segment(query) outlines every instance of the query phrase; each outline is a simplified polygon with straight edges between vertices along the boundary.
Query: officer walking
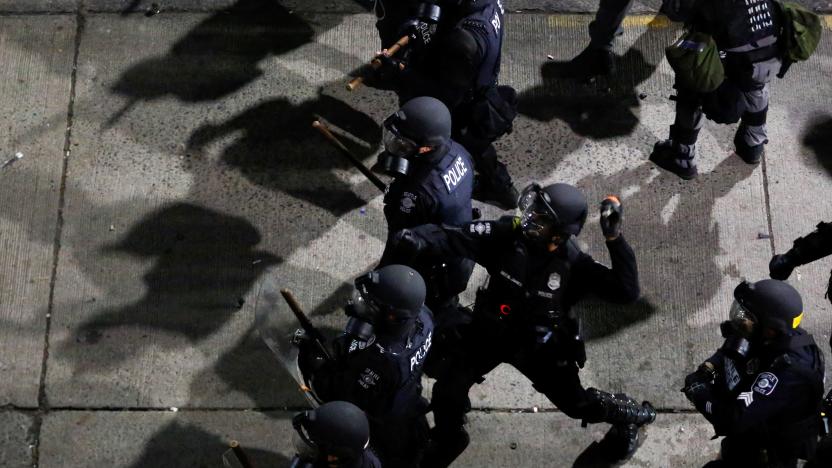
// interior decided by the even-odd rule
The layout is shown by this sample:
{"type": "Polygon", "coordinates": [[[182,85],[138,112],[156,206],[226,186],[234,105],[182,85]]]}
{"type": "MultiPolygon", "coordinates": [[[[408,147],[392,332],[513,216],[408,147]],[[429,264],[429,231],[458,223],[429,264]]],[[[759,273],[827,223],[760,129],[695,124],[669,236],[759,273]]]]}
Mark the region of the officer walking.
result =
{"type": "Polygon", "coordinates": [[[297,453],[291,462],[290,468],[381,468],[381,463],[369,447],[370,437],[370,430],[367,418],[363,411],[352,403],[341,401],[332,401],[317,408],[299,413],[293,418],[292,422],[295,433],[293,438],[297,453]]]}
{"type": "Polygon", "coordinates": [[[431,96],[440,100],[450,109],[453,119],[453,138],[465,147],[474,159],[478,175],[474,198],[507,209],[515,209],[518,195],[504,164],[498,160],[496,150],[492,143],[511,130],[516,113],[517,102],[515,90],[508,86],[498,86],[504,30],[504,11],[501,0],[447,0],[440,2],[422,2],[416,6],[415,15],[402,23],[398,35],[408,34],[411,39],[407,50],[401,58],[388,57],[385,52],[379,56],[383,63],[379,73],[383,81],[391,81],[402,103],[417,96],[431,96]]]}
{"type": "Polygon", "coordinates": [[[384,198],[384,212],[388,227],[388,241],[379,264],[383,266],[396,263],[404,263],[414,268],[422,275],[427,285],[426,304],[434,314],[436,321],[435,349],[427,369],[430,375],[434,375],[434,362],[438,363],[448,348],[455,346],[450,340],[456,336],[456,328],[469,320],[468,314],[458,306],[458,294],[465,290],[474,265],[472,261],[463,257],[449,256],[435,261],[411,262],[407,259],[398,258],[389,241],[398,230],[429,223],[456,226],[472,221],[473,164],[467,151],[451,139],[451,117],[449,111],[441,101],[430,97],[419,97],[406,102],[400,110],[384,121],[384,150],[376,167],[395,177],[384,198]]]}
{"type": "Polygon", "coordinates": [[[673,20],[686,22],[693,30],[712,36],[718,50],[725,55],[723,62],[725,79],[715,91],[702,94],[681,85],[678,73],[676,82],[677,90],[675,123],[670,126],[669,138],[655,144],[650,160],[660,167],[688,180],[698,176],[698,171],[694,159],[696,152],[696,142],[705,117],[724,124],[740,122],[734,138],[735,152],[747,164],[758,164],[762,156],[767,139],[766,118],[769,106],[769,82],[781,67],[781,52],[778,42],[780,20],[772,0],[698,0],[694,2],[671,0],[664,0],[662,10],[673,20]]]}
{"type": "Polygon", "coordinates": [[[432,445],[426,457],[426,466],[448,466],[468,445],[468,436],[463,427],[465,413],[470,410],[469,389],[500,363],[509,363],[521,372],[565,414],[588,423],[608,422],[614,425],[601,443],[612,460],[626,459],[637,449],[640,427],[655,420],[656,413],[648,402],[640,404],[623,394],[613,394],[582,386],[578,374],[587,359],[577,320],[569,310],[584,294],[593,293],[614,303],[634,302],[640,295],[635,255],[621,233],[622,206],[616,197],[608,197],[602,204],[601,225],[614,267],[607,268],[579,249],[575,240],[587,217],[586,199],[578,189],[565,183],[542,187],[534,183],[526,188],[520,198],[522,218],[506,217],[498,221],[474,222],[458,228],[428,225],[398,232],[395,242],[402,255],[420,256],[464,255],[475,260],[487,269],[491,279],[477,294],[473,321],[463,337],[462,353],[453,360],[453,371],[438,379],[433,389],[432,405],[436,426],[431,432],[432,445]]]}
{"type": "Polygon", "coordinates": [[[304,368],[311,369],[310,386],[323,401],[343,400],[353,403],[366,412],[369,419],[373,445],[385,467],[418,467],[427,440],[426,401],[421,395],[422,366],[431,346],[433,327],[432,313],[424,306],[425,294],[425,282],[415,270],[401,265],[389,265],[356,278],[354,296],[346,308],[349,319],[344,333],[335,342],[334,358],[330,360],[316,354],[314,346],[301,347],[304,368]]]}
{"type": "MultiPolygon", "coordinates": [[[[771,278],[786,281],[796,267],[807,264],[824,257],[832,254],[832,223],[820,222],[815,231],[794,241],[792,248],[784,254],[776,255],[772,258],[769,265],[771,278]]],[[[830,276],[826,297],[832,302],[832,272],[830,276]]],[[[832,346],[832,337],[829,345],[832,346]]]]}
{"type": "Polygon", "coordinates": [[[713,426],[717,435],[725,437],[722,442],[721,459],[707,464],[708,468],[741,466],[750,468],[797,467],[797,459],[809,459],[814,452],[820,428],[820,407],[823,391],[824,368],[822,354],[809,333],[799,327],[803,312],[802,300],[798,292],[788,284],[777,280],[764,280],[754,283],[743,282],[736,287],[729,320],[720,326],[726,343],[685,380],[684,394],[713,426]]]}

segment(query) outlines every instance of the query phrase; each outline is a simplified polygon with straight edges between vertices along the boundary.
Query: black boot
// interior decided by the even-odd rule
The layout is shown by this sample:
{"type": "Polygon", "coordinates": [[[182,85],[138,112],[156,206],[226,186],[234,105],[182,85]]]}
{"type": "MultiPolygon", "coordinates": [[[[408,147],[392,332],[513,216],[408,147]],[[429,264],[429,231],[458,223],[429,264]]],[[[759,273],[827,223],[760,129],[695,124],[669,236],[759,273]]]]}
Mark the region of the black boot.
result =
{"type": "Polygon", "coordinates": [[[639,428],[655,421],[656,415],[655,410],[649,402],[638,403],[631,398],[624,394],[612,394],[592,388],[587,388],[588,400],[594,405],[597,410],[595,422],[605,421],[614,425],[605,436],[601,443],[607,458],[613,461],[622,461],[632,456],[638,447],[640,442],[639,428]]]}
{"type": "Polygon", "coordinates": [[[698,170],[693,160],[695,153],[695,145],[683,145],[678,143],[671,139],[667,139],[656,143],[649,159],[661,168],[670,171],[686,181],[695,178],[698,174],[698,170]]]}
{"type": "Polygon", "coordinates": [[[422,460],[421,466],[427,468],[444,468],[450,466],[453,461],[461,455],[470,443],[470,438],[466,430],[461,427],[453,429],[441,429],[435,426],[430,432],[430,441],[422,460]]]}
{"type": "Polygon", "coordinates": [[[588,78],[596,76],[607,76],[613,74],[615,70],[614,58],[611,51],[601,48],[595,48],[588,46],[578,55],[573,58],[569,63],[569,69],[571,77],[576,78],[588,78]]]}
{"type": "Polygon", "coordinates": [[[616,424],[611,427],[599,444],[601,452],[608,461],[613,462],[621,462],[630,459],[643,441],[643,437],[640,432],[640,426],[633,424],[616,424]]]}
{"type": "Polygon", "coordinates": [[[735,153],[746,163],[752,165],[758,164],[764,154],[764,143],[754,146],[750,146],[746,144],[739,131],[735,135],[734,139],[735,149],[735,153]]]}

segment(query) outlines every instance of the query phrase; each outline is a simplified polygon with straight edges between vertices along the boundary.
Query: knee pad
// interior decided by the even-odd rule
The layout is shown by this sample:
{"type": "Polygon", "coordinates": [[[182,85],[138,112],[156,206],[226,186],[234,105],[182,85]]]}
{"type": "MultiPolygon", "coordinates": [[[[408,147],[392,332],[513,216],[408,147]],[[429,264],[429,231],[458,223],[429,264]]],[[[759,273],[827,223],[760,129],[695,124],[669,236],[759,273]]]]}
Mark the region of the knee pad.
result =
{"type": "Polygon", "coordinates": [[[759,111],[755,112],[747,112],[743,114],[742,119],[742,125],[749,126],[753,126],[757,127],[765,125],[767,118],[768,105],[765,108],[759,111]]]}

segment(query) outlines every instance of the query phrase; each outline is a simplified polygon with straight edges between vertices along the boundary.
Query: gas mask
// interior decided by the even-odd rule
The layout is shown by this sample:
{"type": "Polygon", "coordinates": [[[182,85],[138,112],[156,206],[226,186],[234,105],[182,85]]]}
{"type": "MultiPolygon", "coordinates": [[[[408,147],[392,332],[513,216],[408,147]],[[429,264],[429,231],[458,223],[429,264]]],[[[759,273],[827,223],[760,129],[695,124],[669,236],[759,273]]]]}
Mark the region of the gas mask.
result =
{"type": "Polygon", "coordinates": [[[521,222],[520,226],[524,237],[536,245],[548,247],[553,244],[556,248],[567,240],[571,234],[561,231],[559,217],[552,206],[549,195],[537,184],[530,184],[521,194],[518,205],[521,212],[521,222]]]}
{"type": "Polygon", "coordinates": [[[362,291],[359,285],[354,291],[345,311],[349,319],[344,331],[360,341],[368,342],[377,337],[398,337],[408,332],[412,327],[414,320],[378,303],[368,294],[362,291]]]}
{"type": "Polygon", "coordinates": [[[735,300],[731,307],[729,314],[729,320],[722,323],[720,327],[722,335],[725,339],[721,349],[730,358],[741,360],[746,360],[751,352],[752,348],[751,342],[755,340],[757,331],[757,318],[743,306],[739,301],[735,300]]]}
{"type": "Polygon", "coordinates": [[[420,145],[414,141],[404,136],[396,127],[397,116],[395,114],[384,121],[383,128],[383,144],[385,149],[379,156],[377,166],[382,172],[390,176],[395,177],[403,176],[408,174],[410,170],[411,161],[419,152],[420,145]]]}

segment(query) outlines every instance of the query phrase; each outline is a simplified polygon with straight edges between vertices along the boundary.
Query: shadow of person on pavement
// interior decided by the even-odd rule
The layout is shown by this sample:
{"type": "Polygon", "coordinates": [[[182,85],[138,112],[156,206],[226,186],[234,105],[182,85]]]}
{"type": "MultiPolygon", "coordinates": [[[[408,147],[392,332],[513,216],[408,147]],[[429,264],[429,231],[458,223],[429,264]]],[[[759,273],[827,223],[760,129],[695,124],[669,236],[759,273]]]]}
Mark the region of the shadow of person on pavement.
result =
{"type": "Polygon", "coordinates": [[[187,102],[193,102],[218,99],[238,90],[263,74],[258,63],[269,55],[281,55],[312,41],[315,33],[309,24],[275,1],[240,0],[230,7],[215,13],[192,29],[182,38],[175,43],[165,55],[139,62],[124,72],[111,89],[114,93],[129,97],[132,101],[151,100],[170,95],[187,102]]]}
{"type": "Polygon", "coordinates": [[[811,122],[804,131],[802,139],[803,144],[812,150],[817,161],[830,177],[832,177],[832,115],[822,115],[820,114],[813,117],[811,122]]]}
{"type": "Polygon", "coordinates": [[[221,162],[239,171],[245,178],[258,185],[308,201],[338,216],[365,205],[366,201],[354,193],[353,187],[335,174],[334,169],[346,170],[352,167],[310,124],[322,117],[353,137],[340,139],[358,158],[364,159],[377,151],[381,138],[381,128],[372,118],[337,99],[320,93],[317,99],[305,101],[297,105],[284,98],[265,101],[219,124],[207,124],[194,131],[188,141],[188,150],[199,152],[206,146],[230,134],[240,134],[222,151],[221,162]],[[314,177],[298,177],[307,172],[314,177]]]}
{"type": "Polygon", "coordinates": [[[589,86],[564,77],[568,62],[548,61],[541,66],[543,85],[525,91],[519,97],[519,112],[533,119],[546,122],[556,119],[566,122],[577,135],[593,139],[609,139],[629,135],[639,124],[637,110],[640,106],[640,97],[636,89],[654,73],[664,54],[664,50],[654,50],[651,46],[657,43],[669,43],[676,29],[666,27],[666,21],[656,17],[623,56],[615,56],[617,74],[608,78],[602,79],[589,86]]]}
{"type": "MultiPolygon", "coordinates": [[[[208,432],[195,420],[200,418],[191,416],[185,417],[180,415],[146,442],[142,453],[137,460],[130,464],[130,468],[142,468],[217,467],[222,466],[222,455],[229,447],[229,440],[214,433],[208,432]]],[[[281,454],[271,451],[246,447],[246,440],[240,440],[240,444],[254,466],[267,467],[283,467],[289,465],[290,460],[281,454]]],[[[222,434],[228,434],[234,429],[227,427],[220,429],[222,434]]],[[[284,425],[291,428],[291,424],[287,421],[284,425]]]]}
{"type": "MultiPolygon", "coordinates": [[[[142,277],[147,289],[145,295],[138,301],[123,307],[106,309],[80,324],[75,331],[75,343],[63,343],[61,352],[84,353],[76,344],[93,345],[109,340],[109,329],[138,327],[147,331],[168,332],[187,337],[190,342],[197,342],[217,331],[244,305],[243,297],[266,268],[279,262],[279,258],[268,252],[255,249],[261,238],[256,229],[246,220],[187,203],[175,203],[156,211],[134,226],[120,242],[102,248],[102,255],[126,254],[135,257],[154,260],[153,267],[142,277]]],[[[81,368],[92,366],[116,367],[117,363],[139,351],[135,348],[119,347],[119,343],[111,343],[107,348],[118,348],[117,352],[106,353],[107,358],[92,360],[86,364],[78,363],[81,368]]]]}
{"type": "MultiPolygon", "coordinates": [[[[735,264],[724,268],[717,263],[716,256],[722,252],[719,236],[719,225],[711,222],[717,200],[725,196],[738,184],[752,175],[756,167],[745,164],[737,157],[729,156],[718,164],[714,170],[692,181],[678,182],[675,175],[660,172],[648,163],[607,176],[592,175],[578,182],[577,186],[583,190],[589,200],[599,200],[609,193],[621,193],[629,187],[638,186],[638,192],[623,198],[626,219],[624,227],[628,241],[635,251],[639,267],[639,278],[642,289],[642,300],[630,306],[610,306],[594,300],[580,306],[585,331],[588,336],[596,338],[609,335],[619,325],[626,325],[628,319],[635,318],[640,321],[657,312],[668,318],[662,322],[674,336],[681,330],[691,328],[689,323],[671,323],[671,318],[690,319],[686,314],[670,314],[675,309],[704,310],[716,294],[725,274],[738,279],[743,274],[735,264]],[[690,249],[695,248],[701,255],[689,255],[690,249]],[[611,317],[621,313],[620,319],[611,317]]],[[[601,240],[587,235],[587,240],[593,243],[591,251],[601,251],[601,240]]],[[[597,260],[603,261],[607,256],[596,256],[597,260]]]]}

